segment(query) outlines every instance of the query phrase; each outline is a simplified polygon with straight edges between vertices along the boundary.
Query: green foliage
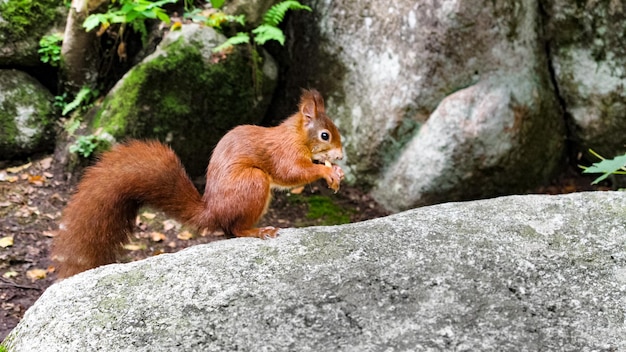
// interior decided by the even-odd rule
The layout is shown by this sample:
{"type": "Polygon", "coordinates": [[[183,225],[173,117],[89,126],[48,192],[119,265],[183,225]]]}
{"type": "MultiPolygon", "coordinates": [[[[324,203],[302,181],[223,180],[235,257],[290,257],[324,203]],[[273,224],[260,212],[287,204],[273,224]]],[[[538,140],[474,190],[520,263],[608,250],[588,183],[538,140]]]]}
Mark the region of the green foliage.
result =
{"type": "Polygon", "coordinates": [[[73,136],[76,131],[80,126],[80,120],[76,118],[74,118],[67,121],[67,122],[64,126],[65,129],[70,136],[73,136]]]}
{"type": "Polygon", "coordinates": [[[283,21],[284,17],[289,10],[300,10],[313,11],[309,6],[303,5],[297,1],[291,0],[283,1],[272,6],[265,14],[263,20],[263,25],[271,26],[276,27],[283,21]]]}
{"type": "Polygon", "coordinates": [[[210,0],[211,4],[213,8],[218,9],[222,7],[225,2],[225,0],[210,0]]]}
{"type": "Polygon", "coordinates": [[[316,220],[315,222],[307,224],[298,224],[301,226],[317,224],[326,225],[335,225],[349,223],[350,221],[350,216],[353,212],[353,210],[343,208],[335,204],[329,197],[320,195],[305,196],[299,195],[291,195],[288,201],[298,204],[306,204],[308,209],[306,216],[307,219],[316,220]]]}
{"type": "Polygon", "coordinates": [[[53,106],[60,111],[62,111],[65,107],[67,104],[67,94],[68,93],[64,92],[60,95],[54,96],[54,99],[53,106]]]}
{"type": "Polygon", "coordinates": [[[69,150],[71,153],[75,153],[83,157],[87,158],[91,155],[96,151],[100,150],[104,150],[110,147],[110,141],[99,134],[90,134],[92,135],[82,136],[78,137],[74,143],[70,145],[69,150]]]}
{"type": "Polygon", "coordinates": [[[263,24],[252,30],[252,32],[255,36],[254,37],[255,43],[259,45],[264,45],[267,41],[274,40],[278,41],[282,45],[284,45],[285,37],[283,31],[279,28],[275,26],[263,24]]]}
{"type": "Polygon", "coordinates": [[[176,3],[178,0],[162,0],[154,2],[147,0],[120,0],[117,5],[115,0],[111,2],[111,6],[106,13],[90,14],[82,25],[88,32],[98,27],[106,29],[112,24],[129,25],[137,32],[141,34],[142,41],[145,43],[147,39],[147,30],[145,24],[146,19],[159,19],[166,23],[170,24],[170,18],[161,7],[168,3],[176,3]]]}
{"type": "Polygon", "coordinates": [[[84,109],[90,107],[90,102],[94,100],[98,95],[99,91],[86,86],[79,91],[72,102],[65,104],[61,114],[65,115],[81,106],[84,109]]]}
{"type": "MultiPolygon", "coordinates": [[[[254,37],[254,43],[258,45],[264,45],[267,41],[274,40],[278,41],[283,46],[285,41],[285,36],[282,30],[277,26],[282,22],[287,11],[292,10],[303,10],[312,11],[310,7],[303,5],[299,2],[294,0],[283,1],[272,6],[264,15],[262,24],[252,30],[254,37]]],[[[213,49],[214,52],[220,52],[233,46],[234,45],[248,43],[250,42],[250,35],[243,32],[239,32],[219,46],[213,49]]],[[[241,18],[241,24],[246,23],[241,18]]]]}
{"type": "Polygon", "coordinates": [[[28,34],[35,34],[32,32],[38,32],[37,36],[42,35],[42,32],[47,29],[50,23],[52,23],[57,15],[56,8],[59,2],[58,0],[13,0],[9,1],[0,1],[0,12],[2,20],[0,23],[0,30],[9,40],[22,40],[28,34]]]}
{"type": "Polygon", "coordinates": [[[604,158],[592,150],[589,151],[602,161],[595,163],[588,167],[583,167],[584,169],[583,173],[602,173],[602,175],[594,180],[591,184],[596,184],[607,178],[609,175],[615,174],[626,175],[626,154],[608,160],[604,158]]]}
{"type": "Polygon", "coordinates": [[[237,34],[233,36],[228,38],[225,42],[218,46],[213,49],[213,52],[220,52],[235,45],[241,44],[245,44],[250,42],[250,37],[248,33],[242,32],[238,32],[237,34]]]}
{"type": "Polygon", "coordinates": [[[52,34],[42,37],[39,43],[40,48],[37,50],[40,55],[40,60],[45,63],[49,63],[51,66],[56,67],[59,65],[61,58],[61,45],[63,38],[60,34],[52,34]]]}

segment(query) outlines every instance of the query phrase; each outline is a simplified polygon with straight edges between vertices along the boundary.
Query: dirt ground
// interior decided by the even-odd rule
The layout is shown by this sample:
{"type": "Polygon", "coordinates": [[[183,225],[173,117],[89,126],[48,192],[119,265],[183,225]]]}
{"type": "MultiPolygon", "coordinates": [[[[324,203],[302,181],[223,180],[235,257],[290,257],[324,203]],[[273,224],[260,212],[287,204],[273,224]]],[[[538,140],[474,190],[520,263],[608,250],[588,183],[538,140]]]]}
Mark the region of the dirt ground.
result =
{"type": "MultiPolygon", "coordinates": [[[[0,170],[0,342],[19,321],[25,312],[56,279],[54,263],[50,259],[50,247],[62,211],[73,189],[61,176],[53,174],[52,157],[45,157],[27,164],[0,170]]],[[[301,194],[275,193],[271,207],[259,225],[263,226],[294,227],[360,221],[387,215],[386,211],[365,194],[357,189],[344,186],[337,194],[333,194],[320,182],[305,187],[301,194]],[[318,211],[314,214],[311,210],[313,200],[333,200],[331,205],[323,205],[332,212],[318,211]]],[[[160,213],[148,209],[140,211],[136,223],[136,230],[121,261],[132,261],[164,253],[175,252],[192,245],[226,239],[222,234],[193,234],[160,213]]],[[[589,184],[594,177],[581,177],[576,170],[568,170],[551,185],[537,189],[534,193],[544,193],[553,194],[595,189],[589,184]]]]}

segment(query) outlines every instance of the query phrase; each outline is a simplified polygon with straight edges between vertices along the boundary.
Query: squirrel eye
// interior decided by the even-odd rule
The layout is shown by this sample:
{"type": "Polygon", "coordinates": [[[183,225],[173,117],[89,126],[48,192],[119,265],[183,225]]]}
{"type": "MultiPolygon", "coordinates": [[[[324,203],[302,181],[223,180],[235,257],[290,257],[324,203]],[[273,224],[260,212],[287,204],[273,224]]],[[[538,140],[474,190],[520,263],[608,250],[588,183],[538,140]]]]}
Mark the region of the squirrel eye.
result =
{"type": "Polygon", "coordinates": [[[325,141],[328,141],[330,137],[329,133],[327,132],[322,132],[320,135],[321,139],[325,141]]]}

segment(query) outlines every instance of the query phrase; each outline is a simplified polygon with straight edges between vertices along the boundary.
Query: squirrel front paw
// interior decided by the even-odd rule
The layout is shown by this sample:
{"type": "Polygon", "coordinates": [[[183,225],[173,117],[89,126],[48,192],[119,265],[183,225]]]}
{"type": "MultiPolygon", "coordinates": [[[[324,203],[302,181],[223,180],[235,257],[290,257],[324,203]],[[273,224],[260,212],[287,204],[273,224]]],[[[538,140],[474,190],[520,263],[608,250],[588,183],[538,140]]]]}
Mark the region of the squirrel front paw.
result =
{"type": "Polygon", "coordinates": [[[326,166],[330,168],[330,172],[327,178],[326,178],[329,188],[333,189],[336,194],[339,191],[340,183],[345,177],[345,175],[343,171],[340,166],[336,165],[327,166],[329,165],[326,166]]]}

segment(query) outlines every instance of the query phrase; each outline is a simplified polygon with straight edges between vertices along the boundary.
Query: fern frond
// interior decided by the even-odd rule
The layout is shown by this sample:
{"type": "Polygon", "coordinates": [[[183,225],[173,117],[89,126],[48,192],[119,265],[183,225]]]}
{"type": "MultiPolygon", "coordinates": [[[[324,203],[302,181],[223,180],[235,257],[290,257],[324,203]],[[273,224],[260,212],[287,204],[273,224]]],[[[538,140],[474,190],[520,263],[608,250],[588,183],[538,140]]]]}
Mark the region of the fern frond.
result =
{"type": "Polygon", "coordinates": [[[263,24],[252,30],[255,36],[254,39],[255,43],[259,45],[263,45],[270,40],[274,40],[278,41],[282,45],[284,45],[285,37],[283,31],[279,28],[275,26],[263,24]]]}
{"type": "Polygon", "coordinates": [[[302,4],[298,1],[294,0],[286,0],[288,1],[283,1],[272,6],[265,14],[263,20],[263,24],[276,27],[281,23],[284,18],[285,14],[290,10],[302,10],[313,11],[310,7],[302,4]]]}
{"type": "Polygon", "coordinates": [[[240,44],[249,43],[250,39],[249,35],[248,34],[243,32],[238,32],[235,36],[228,38],[225,42],[218,46],[212,49],[213,52],[220,52],[235,45],[240,44]]]}

